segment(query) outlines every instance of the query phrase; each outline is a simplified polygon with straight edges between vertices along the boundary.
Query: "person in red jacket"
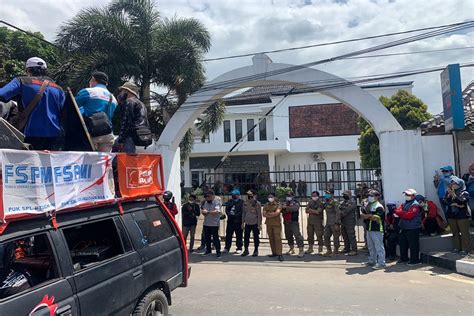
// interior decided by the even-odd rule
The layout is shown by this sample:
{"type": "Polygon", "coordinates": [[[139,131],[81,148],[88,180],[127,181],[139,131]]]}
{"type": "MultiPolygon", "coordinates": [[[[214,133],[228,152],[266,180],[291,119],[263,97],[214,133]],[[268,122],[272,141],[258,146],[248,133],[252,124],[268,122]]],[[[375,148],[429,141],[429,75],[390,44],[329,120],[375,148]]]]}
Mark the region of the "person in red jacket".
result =
{"type": "Polygon", "coordinates": [[[173,195],[171,191],[165,191],[163,194],[163,198],[165,206],[166,206],[173,216],[174,218],[178,213],[178,209],[176,204],[173,200],[173,195]]]}
{"type": "Polygon", "coordinates": [[[422,195],[418,195],[414,198],[419,204],[422,209],[425,213],[425,217],[422,220],[422,231],[425,235],[429,235],[434,236],[442,232],[444,228],[445,228],[447,224],[445,220],[442,216],[441,213],[436,205],[433,201],[426,200],[426,198],[422,195]]]}

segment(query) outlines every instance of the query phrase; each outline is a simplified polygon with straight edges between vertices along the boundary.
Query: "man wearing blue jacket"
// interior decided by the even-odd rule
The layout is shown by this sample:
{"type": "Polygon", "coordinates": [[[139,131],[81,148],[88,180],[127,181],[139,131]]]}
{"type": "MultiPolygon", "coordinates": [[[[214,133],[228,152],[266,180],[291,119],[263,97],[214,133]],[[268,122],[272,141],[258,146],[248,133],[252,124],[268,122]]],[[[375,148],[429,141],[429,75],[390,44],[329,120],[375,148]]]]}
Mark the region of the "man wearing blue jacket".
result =
{"type": "MultiPolygon", "coordinates": [[[[114,112],[117,107],[117,101],[111,92],[107,90],[108,79],[107,73],[97,71],[92,73],[89,83],[89,88],[87,88],[80,90],[76,97],[76,101],[79,107],[81,114],[85,117],[91,117],[94,113],[104,112],[108,118],[110,126],[110,130],[112,130],[112,120],[114,112]]],[[[92,136],[92,140],[98,152],[111,152],[114,142],[114,136],[112,132],[102,135],[92,136]]]]}
{"type": "Polygon", "coordinates": [[[63,144],[61,124],[61,114],[65,100],[65,94],[62,88],[54,82],[51,78],[47,77],[47,64],[43,59],[36,57],[32,57],[26,61],[26,70],[27,76],[17,77],[0,89],[0,101],[8,101],[13,99],[18,96],[20,100],[18,104],[20,113],[27,113],[31,111],[30,115],[24,116],[24,126],[20,127],[25,135],[25,143],[30,143],[35,150],[61,150],[63,144]],[[42,91],[44,92],[38,102],[32,103],[36,95],[40,96],[42,91]]]}

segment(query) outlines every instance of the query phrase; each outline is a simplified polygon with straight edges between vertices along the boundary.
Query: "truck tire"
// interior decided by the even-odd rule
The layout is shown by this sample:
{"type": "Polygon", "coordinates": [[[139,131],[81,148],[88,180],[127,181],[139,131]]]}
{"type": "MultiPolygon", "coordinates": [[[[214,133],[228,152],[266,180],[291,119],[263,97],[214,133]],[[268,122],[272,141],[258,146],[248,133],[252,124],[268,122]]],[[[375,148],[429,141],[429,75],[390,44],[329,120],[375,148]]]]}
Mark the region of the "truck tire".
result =
{"type": "Polygon", "coordinates": [[[136,307],[133,313],[133,316],[151,316],[164,315],[168,315],[168,304],[167,299],[163,292],[159,290],[152,290],[145,295],[139,302],[136,307]]]}

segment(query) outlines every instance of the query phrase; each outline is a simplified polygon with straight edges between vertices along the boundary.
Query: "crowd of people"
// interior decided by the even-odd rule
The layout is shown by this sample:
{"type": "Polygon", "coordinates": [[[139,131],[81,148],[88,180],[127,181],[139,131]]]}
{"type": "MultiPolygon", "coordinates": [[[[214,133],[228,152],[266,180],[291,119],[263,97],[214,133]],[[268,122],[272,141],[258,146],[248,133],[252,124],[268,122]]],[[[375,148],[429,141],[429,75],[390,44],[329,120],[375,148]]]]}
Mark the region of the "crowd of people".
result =
{"type": "Polygon", "coordinates": [[[350,190],[345,191],[341,201],[335,198],[333,189],[327,189],[322,196],[318,191],[311,192],[311,198],[306,206],[308,240],[306,249],[300,226],[300,204],[292,190],[287,193],[284,200],[280,201],[274,193],[268,193],[267,202],[262,205],[257,199],[256,190],[246,191],[246,200],[242,198],[239,190],[234,189],[228,202],[224,203],[209,189],[204,195],[204,201],[200,202],[195,195],[191,194],[188,200],[182,207],[182,225],[185,238],[190,234],[189,253],[194,252],[195,234],[199,216],[204,216],[202,244],[197,250],[204,250],[203,256],[211,255],[214,249],[218,258],[230,251],[235,241],[236,253],[247,257],[250,253],[250,236],[253,235],[254,246],[252,256],[259,256],[260,233],[264,222],[272,251],[269,257],[274,257],[281,261],[284,261],[282,230],[289,248],[285,255],[296,255],[301,258],[309,254],[316,253],[315,242],[317,242],[317,253],[326,257],[336,256],[342,253],[348,256],[358,255],[358,249],[355,230],[359,217],[363,221],[365,240],[369,255],[366,265],[376,269],[386,268],[386,261],[396,261],[398,245],[400,255],[397,263],[413,266],[421,264],[420,253],[420,235],[432,236],[442,233],[449,227],[453,235],[453,252],[464,256],[469,254],[471,250],[469,231],[471,213],[469,203],[474,187],[474,163],[467,178],[467,188],[464,180],[453,175],[453,168],[449,166],[440,168],[440,175],[435,178],[435,185],[442,197],[440,201],[443,208],[439,210],[434,202],[417,193],[415,189],[408,189],[403,192],[405,202],[401,205],[381,199],[381,193],[373,188],[368,190],[360,208],[350,190]],[[227,219],[225,234],[225,244],[222,250],[219,235],[220,220],[227,219]],[[340,239],[342,234],[343,247],[341,250],[340,239]]]}
{"type": "MultiPolygon", "coordinates": [[[[66,97],[64,90],[48,76],[48,69],[47,64],[42,58],[32,57],[26,61],[25,68],[26,76],[17,77],[7,84],[0,88],[0,116],[25,134],[24,142],[28,144],[35,150],[62,150],[64,146],[64,116],[66,97]]],[[[89,76],[89,87],[80,90],[75,98],[93,144],[96,150],[102,152],[120,151],[134,154],[137,146],[147,146],[151,144],[152,140],[148,119],[146,106],[139,100],[139,87],[132,82],[126,82],[118,89],[119,93],[116,98],[107,88],[109,81],[107,73],[96,71],[89,76]],[[117,109],[119,110],[120,124],[118,138],[113,133],[113,117],[117,109]]]]}

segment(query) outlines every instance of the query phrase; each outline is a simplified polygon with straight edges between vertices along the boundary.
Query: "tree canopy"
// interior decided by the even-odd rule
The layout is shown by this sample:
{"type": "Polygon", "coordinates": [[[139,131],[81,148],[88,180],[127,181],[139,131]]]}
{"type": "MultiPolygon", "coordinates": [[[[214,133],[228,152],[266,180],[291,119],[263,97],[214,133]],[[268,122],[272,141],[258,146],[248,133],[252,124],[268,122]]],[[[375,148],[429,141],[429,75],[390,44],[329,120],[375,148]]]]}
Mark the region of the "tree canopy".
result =
{"type": "MultiPolygon", "coordinates": [[[[420,99],[404,90],[399,90],[396,94],[389,98],[382,96],[379,100],[393,115],[404,129],[414,129],[419,128],[420,124],[430,118],[431,114],[427,110],[427,105],[420,99]]],[[[379,141],[372,127],[361,117],[358,124],[361,131],[361,135],[359,139],[359,150],[361,157],[361,163],[363,168],[380,168],[380,162],[379,141]]]]}

